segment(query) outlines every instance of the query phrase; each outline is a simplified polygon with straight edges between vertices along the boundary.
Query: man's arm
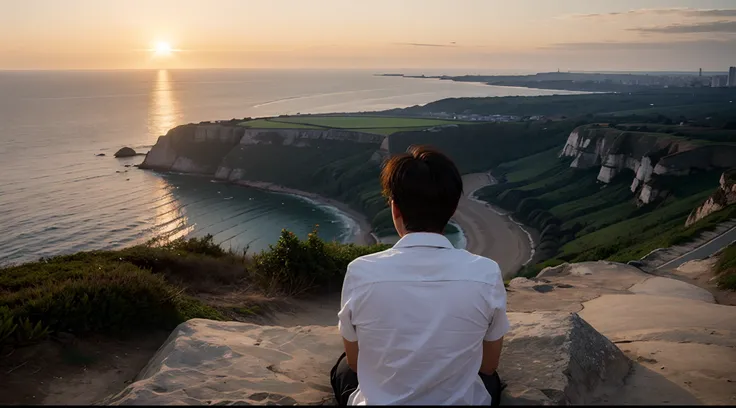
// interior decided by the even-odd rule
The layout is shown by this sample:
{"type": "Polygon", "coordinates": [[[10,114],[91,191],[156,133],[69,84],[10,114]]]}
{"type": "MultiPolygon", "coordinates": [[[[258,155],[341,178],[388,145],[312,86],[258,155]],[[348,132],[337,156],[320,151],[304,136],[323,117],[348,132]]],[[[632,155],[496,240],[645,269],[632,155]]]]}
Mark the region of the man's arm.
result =
{"type": "Polygon", "coordinates": [[[503,344],[503,338],[510,328],[510,324],[506,312],[506,291],[499,271],[496,283],[490,292],[489,304],[493,309],[487,332],[483,339],[483,352],[480,370],[482,374],[492,375],[498,367],[503,344]]]}
{"type": "Polygon", "coordinates": [[[344,280],[341,296],[341,308],[338,314],[338,328],[342,336],[347,362],[350,368],[357,373],[358,347],[358,339],[356,329],[352,322],[352,305],[354,301],[352,298],[352,291],[350,287],[350,278],[351,264],[347,267],[346,276],[344,280]]]}
{"type": "MultiPolygon", "coordinates": [[[[483,341],[483,349],[482,362],[479,372],[486,375],[492,375],[498,367],[503,343],[503,336],[501,338],[495,341],[483,341]]],[[[356,344],[356,352],[357,350],[357,342],[356,344]]]]}
{"type": "Polygon", "coordinates": [[[357,341],[353,342],[347,340],[347,339],[343,338],[344,347],[346,355],[346,359],[349,366],[353,371],[357,373],[357,369],[358,353],[359,349],[357,341]]]}

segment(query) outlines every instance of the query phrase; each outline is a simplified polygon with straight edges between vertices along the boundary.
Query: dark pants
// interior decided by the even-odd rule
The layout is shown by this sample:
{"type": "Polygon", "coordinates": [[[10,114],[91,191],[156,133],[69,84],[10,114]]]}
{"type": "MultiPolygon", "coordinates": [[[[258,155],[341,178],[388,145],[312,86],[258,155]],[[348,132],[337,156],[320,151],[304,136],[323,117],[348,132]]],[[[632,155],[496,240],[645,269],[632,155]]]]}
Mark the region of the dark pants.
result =
{"type": "MultiPolygon", "coordinates": [[[[332,368],[330,377],[332,386],[336,400],[339,406],[346,406],[350,395],[358,388],[358,381],[357,374],[348,366],[345,353],[343,353],[338,360],[335,366],[332,368]]],[[[497,372],[491,375],[487,375],[480,373],[479,375],[492,398],[491,406],[495,407],[499,405],[501,392],[505,386],[501,381],[497,372]]]]}

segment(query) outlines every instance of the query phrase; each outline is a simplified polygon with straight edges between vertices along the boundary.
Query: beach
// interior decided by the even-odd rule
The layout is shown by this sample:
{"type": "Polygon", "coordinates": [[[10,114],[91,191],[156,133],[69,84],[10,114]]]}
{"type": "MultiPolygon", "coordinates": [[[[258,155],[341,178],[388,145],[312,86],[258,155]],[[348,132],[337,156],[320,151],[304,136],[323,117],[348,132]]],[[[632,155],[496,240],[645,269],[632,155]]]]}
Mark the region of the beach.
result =
{"type": "Polygon", "coordinates": [[[268,182],[240,180],[233,183],[237,185],[260,189],[278,193],[288,194],[307,198],[321,204],[333,207],[348,217],[357,224],[357,228],[350,242],[361,245],[374,245],[377,241],[371,231],[372,227],[366,216],[350,207],[346,204],[317,194],[291,188],[268,182]]]}
{"type": "MultiPolygon", "coordinates": [[[[472,196],[475,191],[483,186],[490,185],[491,181],[486,173],[477,173],[463,176],[464,189],[467,193],[461,198],[453,220],[461,227],[466,239],[466,250],[472,253],[490,258],[498,263],[505,278],[513,277],[519,269],[530,261],[534,253],[534,241],[531,234],[507,215],[496,212],[488,205],[472,196]]],[[[371,245],[377,242],[375,235],[371,233],[371,225],[366,216],[351,208],[347,204],[312,193],[262,181],[241,181],[234,184],[275,192],[300,196],[335,208],[349,217],[358,225],[351,242],[362,245],[371,245]]]]}
{"type": "Polygon", "coordinates": [[[466,249],[472,253],[490,258],[498,263],[505,278],[512,278],[522,266],[529,262],[533,255],[534,244],[532,235],[510,218],[495,211],[486,203],[474,198],[473,195],[476,190],[492,183],[486,172],[463,175],[463,186],[466,193],[460,200],[454,219],[461,227],[465,234],[467,242],[466,249]]]}

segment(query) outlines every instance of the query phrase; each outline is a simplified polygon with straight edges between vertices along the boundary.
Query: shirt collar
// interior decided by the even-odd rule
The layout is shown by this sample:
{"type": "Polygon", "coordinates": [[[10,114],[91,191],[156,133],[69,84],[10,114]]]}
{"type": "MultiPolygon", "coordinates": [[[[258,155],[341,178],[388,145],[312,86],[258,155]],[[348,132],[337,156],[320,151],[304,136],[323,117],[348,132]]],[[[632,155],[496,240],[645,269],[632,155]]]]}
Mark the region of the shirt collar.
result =
{"type": "Polygon", "coordinates": [[[425,247],[432,247],[452,249],[454,248],[451,242],[443,235],[435,233],[419,232],[407,234],[394,244],[394,248],[425,247]]]}

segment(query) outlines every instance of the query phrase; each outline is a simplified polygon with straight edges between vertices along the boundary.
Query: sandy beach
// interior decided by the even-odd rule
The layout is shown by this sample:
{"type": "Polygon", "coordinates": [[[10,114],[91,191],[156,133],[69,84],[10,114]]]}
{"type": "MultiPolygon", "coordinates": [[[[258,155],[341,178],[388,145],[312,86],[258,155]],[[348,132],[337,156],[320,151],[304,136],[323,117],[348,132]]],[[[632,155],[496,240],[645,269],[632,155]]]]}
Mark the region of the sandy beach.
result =
{"type": "Polygon", "coordinates": [[[476,173],[463,176],[463,181],[465,194],[460,200],[454,219],[464,231],[467,241],[466,249],[470,252],[490,258],[496,261],[500,266],[505,278],[510,278],[529,260],[533,252],[533,241],[531,235],[507,216],[497,213],[487,204],[470,198],[474,191],[492,183],[486,173],[476,173]]]}
{"type": "Polygon", "coordinates": [[[273,183],[258,181],[251,181],[241,180],[234,183],[234,184],[281,193],[302,196],[323,204],[331,206],[337,209],[348,216],[357,223],[359,229],[356,234],[352,237],[351,242],[360,245],[374,245],[377,241],[371,233],[372,226],[366,216],[348,206],[347,204],[309,192],[286,187],[273,183]]]}
{"type": "MultiPolygon", "coordinates": [[[[485,203],[472,199],[471,195],[475,190],[492,183],[486,173],[476,173],[463,176],[464,189],[466,193],[460,200],[456,214],[453,218],[461,227],[467,240],[466,249],[473,253],[491,258],[497,262],[501,268],[505,278],[512,277],[533,255],[533,240],[531,235],[506,215],[498,213],[485,203]]],[[[371,225],[366,216],[351,208],[347,204],[312,193],[262,181],[240,181],[234,184],[271,191],[302,196],[333,207],[344,213],[357,223],[359,229],[350,242],[362,245],[370,245],[377,242],[375,235],[371,233],[371,225]]]]}

